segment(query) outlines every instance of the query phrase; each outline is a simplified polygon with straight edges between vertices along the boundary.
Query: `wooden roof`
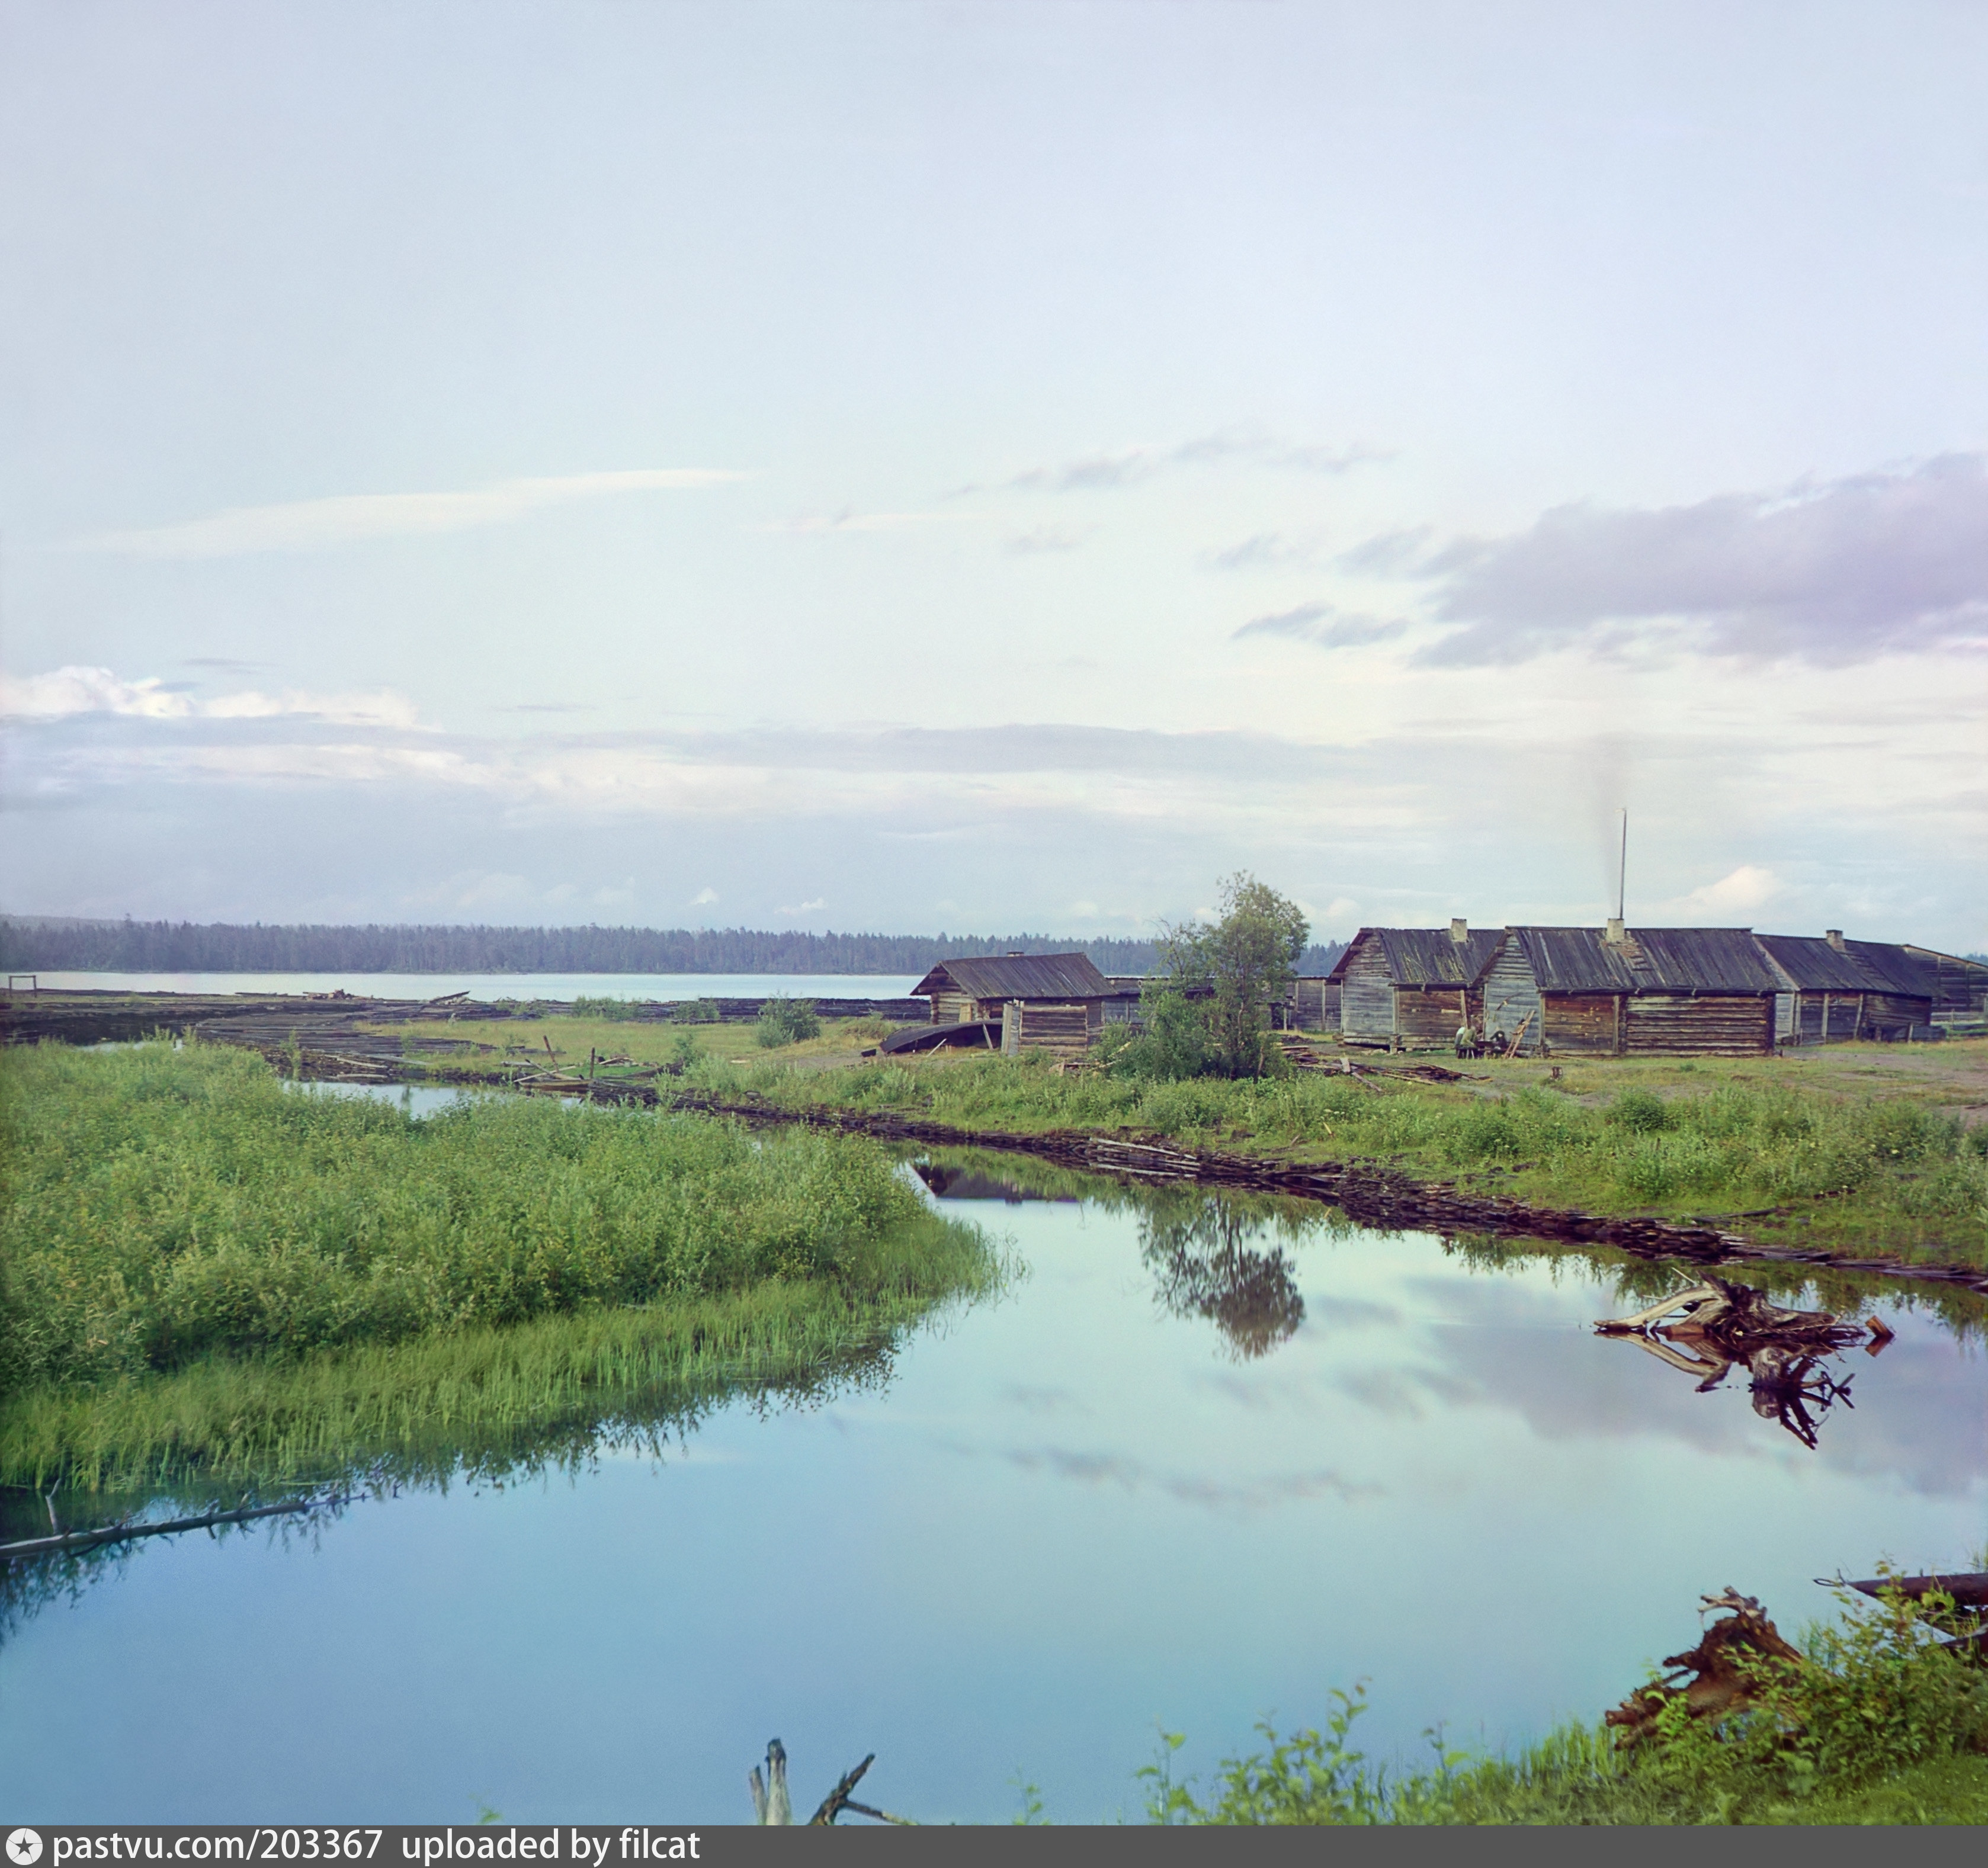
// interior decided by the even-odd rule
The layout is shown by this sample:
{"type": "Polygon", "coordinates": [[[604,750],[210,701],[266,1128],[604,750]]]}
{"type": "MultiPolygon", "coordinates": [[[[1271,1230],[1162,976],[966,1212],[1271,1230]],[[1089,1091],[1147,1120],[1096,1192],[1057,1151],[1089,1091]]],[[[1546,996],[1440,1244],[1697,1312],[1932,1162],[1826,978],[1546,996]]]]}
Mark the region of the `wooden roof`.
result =
{"type": "Polygon", "coordinates": [[[950,960],[935,966],[911,990],[911,996],[929,996],[944,992],[957,992],[979,1000],[1065,1000],[1111,997],[1115,989],[1085,954],[1076,952],[1057,954],[989,956],[950,960]]]}
{"type": "Polygon", "coordinates": [[[1665,992],[1768,993],[1789,989],[1786,981],[1750,929],[1631,929],[1621,942],[1610,942],[1598,927],[1520,927],[1506,930],[1506,937],[1520,944],[1539,988],[1545,991],[1618,993],[1665,992]]]}
{"type": "Polygon", "coordinates": [[[1361,928],[1324,978],[1343,983],[1347,966],[1363,944],[1376,944],[1384,958],[1391,985],[1407,988],[1469,986],[1478,979],[1500,944],[1502,929],[1471,930],[1459,943],[1448,929],[1361,928]]]}
{"type": "Polygon", "coordinates": [[[1840,948],[1821,937],[1758,936],[1759,941],[1795,990],[1853,992],[1878,991],[1903,996],[1932,998],[1938,995],[1937,965],[1898,944],[1845,941],[1840,948]]]}

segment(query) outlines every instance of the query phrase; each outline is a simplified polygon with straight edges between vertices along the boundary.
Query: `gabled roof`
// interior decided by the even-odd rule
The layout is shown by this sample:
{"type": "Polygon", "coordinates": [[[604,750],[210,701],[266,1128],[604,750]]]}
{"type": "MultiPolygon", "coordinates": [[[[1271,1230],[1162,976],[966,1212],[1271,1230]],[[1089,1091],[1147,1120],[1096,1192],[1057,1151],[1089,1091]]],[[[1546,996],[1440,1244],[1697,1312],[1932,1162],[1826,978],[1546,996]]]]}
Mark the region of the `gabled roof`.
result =
{"type": "Polygon", "coordinates": [[[1937,996],[1937,973],[1935,964],[1897,944],[1847,941],[1840,949],[1821,937],[1758,936],[1759,941],[1797,991],[1875,991],[1930,998],[1937,996]]]}
{"type": "Polygon", "coordinates": [[[1078,999],[1111,996],[1114,989],[1085,954],[1076,952],[1049,955],[989,956],[949,960],[935,966],[911,989],[911,997],[956,991],[976,999],[1078,999]]]}
{"type": "Polygon", "coordinates": [[[1384,958],[1391,984],[1404,987],[1466,987],[1476,982],[1496,951],[1503,937],[1502,930],[1471,930],[1459,943],[1447,928],[1430,930],[1366,927],[1361,929],[1324,978],[1343,983],[1347,964],[1364,943],[1377,944],[1384,958]]]}
{"type": "Polygon", "coordinates": [[[1621,943],[1608,942],[1602,929],[1581,927],[1515,927],[1506,931],[1523,951],[1538,985],[1543,991],[1566,992],[1709,991],[1749,994],[1787,990],[1786,981],[1747,929],[1630,929],[1621,943]]]}

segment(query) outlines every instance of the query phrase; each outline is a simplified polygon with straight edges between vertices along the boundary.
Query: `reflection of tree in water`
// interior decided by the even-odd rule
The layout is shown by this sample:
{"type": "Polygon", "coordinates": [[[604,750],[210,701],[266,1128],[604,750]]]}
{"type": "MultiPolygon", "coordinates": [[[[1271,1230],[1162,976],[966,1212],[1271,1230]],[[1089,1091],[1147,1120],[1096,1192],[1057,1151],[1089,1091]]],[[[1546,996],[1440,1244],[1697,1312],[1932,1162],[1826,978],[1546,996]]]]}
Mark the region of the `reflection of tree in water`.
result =
{"type": "Polygon", "coordinates": [[[1232,1202],[1202,1194],[1156,1201],[1141,1218],[1141,1255],[1155,1279],[1159,1302],[1174,1316],[1203,1317],[1215,1323],[1239,1360],[1263,1356],[1289,1339],[1304,1319],[1303,1302],[1281,1246],[1257,1249],[1270,1228],[1264,1218],[1247,1215],[1232,1202]]]}

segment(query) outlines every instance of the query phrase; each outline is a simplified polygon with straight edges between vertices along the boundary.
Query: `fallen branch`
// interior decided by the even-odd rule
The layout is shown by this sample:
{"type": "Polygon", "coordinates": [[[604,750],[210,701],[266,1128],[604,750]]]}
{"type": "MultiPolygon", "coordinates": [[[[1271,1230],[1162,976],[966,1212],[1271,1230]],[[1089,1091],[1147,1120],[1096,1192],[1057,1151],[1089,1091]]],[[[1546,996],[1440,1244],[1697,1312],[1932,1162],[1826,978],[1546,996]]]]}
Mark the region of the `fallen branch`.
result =
{"type": "Polygon", "coordinates": [[[156,1523],[123,1523],[94,1530],[63,1534],[0,1545],[0,1559],[18,1559],[60,1552],[80,1550],[110,1543],[304,1511],[328,1500],[307,1498],[270,1505],[242,1508],[156,1523]]]}

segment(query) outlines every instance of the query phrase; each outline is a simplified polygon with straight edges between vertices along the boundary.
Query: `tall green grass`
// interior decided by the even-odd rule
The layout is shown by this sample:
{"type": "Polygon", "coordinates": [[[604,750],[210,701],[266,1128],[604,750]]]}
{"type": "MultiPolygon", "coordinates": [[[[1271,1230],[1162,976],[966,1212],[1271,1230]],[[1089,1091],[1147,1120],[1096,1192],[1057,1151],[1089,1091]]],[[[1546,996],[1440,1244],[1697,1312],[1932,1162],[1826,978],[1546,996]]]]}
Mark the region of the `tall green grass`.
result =
{"type": "Polygon", "coordinates": [[[881,1149],[802,1131],[757,1138],[722,1121],[487,1098],[417,1123],[391,1104],[286,1091],[260,1059],[237,1050],[153,1045],[95,1056],[48,1045],[1,1057],[0,1481],[117,1483],[198,1470],[298,1475],[384,1454],[417,1458],[602,1413],[636,1397],[695,1393],[717,1382],[796,1379],[874,1350],[898,1327],[950,1292],[985,1287],[995,1267],[972,1229],[932,1218],[881,1149]]]}
{"type": "Polygon", "coordinates": [[[1523,1172],[1533,1197],[1604,1211],[1693,1211],[1842,1201],[1845,1212],[1824,1215],[1837,1231],[1880,1234],[1885,1243],[1932,1242],[1942,1252],[1988,1264],[1988,1130],[1966,1131],[1956,1118],[1900,1100],[1841,1099],[1788,1085],[1732,1084],[1665,1099],[1632,1089],[1603,1108],[1536,1085],[1496,1098],[1458,1086],[1391,1084],[1379,1089],[1351,1078],[1314,1074],[1260,1080],[1190,1079],[1158,1083],[1103,1074],[1064,1077],[1026,1062],[967,1057],[933,1069],[884,1061],[829,1075],[799,1076],[769,1062],[742,1069],[708,1059],[694,1073],[704,1087],[750,1092],[790,1106],[820,1102],[924,1116],[972,1129],[1126,1128],[1203,1144],[1238,1141],[1336,1157],[1384,1157],[1429,1175],[1523,1172]]]}

